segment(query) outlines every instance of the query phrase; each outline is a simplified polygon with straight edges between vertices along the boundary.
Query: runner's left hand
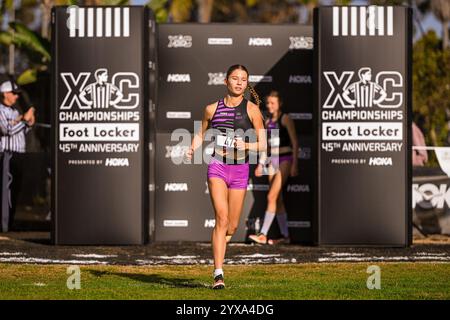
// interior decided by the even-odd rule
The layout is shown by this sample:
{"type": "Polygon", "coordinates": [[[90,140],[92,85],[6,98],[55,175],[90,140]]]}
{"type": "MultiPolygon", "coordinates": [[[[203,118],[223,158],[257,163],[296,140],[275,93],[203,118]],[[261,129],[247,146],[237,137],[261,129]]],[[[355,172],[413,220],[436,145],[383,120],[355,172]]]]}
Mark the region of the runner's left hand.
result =
{"type": "Polygon", "coordinates": [[[235,138],[234,145],[235,148],[239,150],[245,150],[246,148],[246,143],[242,140],[244,139],[235,138]]]}

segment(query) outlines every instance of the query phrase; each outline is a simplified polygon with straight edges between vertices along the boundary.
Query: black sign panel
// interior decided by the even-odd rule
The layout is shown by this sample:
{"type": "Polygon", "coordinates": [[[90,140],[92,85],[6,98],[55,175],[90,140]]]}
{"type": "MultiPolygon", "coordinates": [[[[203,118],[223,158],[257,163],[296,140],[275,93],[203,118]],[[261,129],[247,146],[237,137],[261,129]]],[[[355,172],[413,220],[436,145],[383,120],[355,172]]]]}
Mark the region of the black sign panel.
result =
{"type": "Polygon", "coordinates": [[[315,75],[318,128],[318,244],[405,246],[410,242],[411,191],[410,156],[411,76],[410,68],[411,22],[411,11],[404,7],[355,6],[351,7],[321,7],[315,10],[315,75]]]}
{"type": "MultiPolygon", "coordinates": [[[[182,159],[190,144],[191,135],[158,133],[156,141],[156,153],[155,196],[155,240],[160,241],[184,240],[189,241],[209,241],[211,237],[211,232],[215,224],[215,218],[207,183],[207,162],[212,152],[210,141],[205,141],[202,156],[205,161],[200,164],[191,164],[182,159]]],[[[313,237],[311,220],[313,207],[312,195],[313,165],[311,158],[311,152],[313,140],[312,136],[298,136],[301,150],[299,157],[299,176],[289,179],[283,191],[283,196],[288,217],[288,223],[290,235],[293,242],[302,243],[312,243],[313,237]]],[[[254,173],[256,166],[250,164],[250,178],[238,228],[232,241],[245,241],[248,234],[257,232],[261,228],[267,203],[267,194],[269,187],[267,176],[255,177],[254,173]]],[[[269,232],[269,238],[277,238],[281,237],[277,223],[275,219],[269,232]]]]}
{"type": "MultiPolygon", "coordinates": [[[[156,140],[156,165],[157,169],[155,178],[156,182],[155,190],[156,194],[155,235],[155,240],[160,241],[177,240],[200,241],[209,241],[215,224],[214,211],[211,202],[206,178],[207,164],[188,164],[183,160],[184,154],[190,145],[191,135],[186,136],[158,133],[156,140]]],[[[240,241],[245,240],[245,224],[246,214],[242,214],[240,225],[233,240],[240,241]]],[[[211,155],[212,150],[205,145],[204,158],[211,155]]],[[[255,204],[247,197],[247,206],[255,204]]],[[[245,207],[242,211],[248,211],[245,207]]]]}
{"type": "Polygon", "coordinates": [[[146,118],[148,114],[148,95],[149,75],[148,44],[150,20],[149,12],[142,7],[58,7],[53,10],[53,108],[53,185],[54,241],[59,244],[140,244],[145,242],[147,225],[144,221],[148,210],[148,156],[146,118]]]}
{"type": "MultiPolygon", "coordinates": [[[[200,121],[206,105],[226,95],[224,83],[225,73],[230,64],[244,64],[250,70],[250,81],[262,98],[272,90],[279,91],[284,101],[282,108],[295,122],[301,150],[299,154],[299,176],[288,180],[284,193],[291,237],[294,242],[312,243],[312,197],[313,165],[311,160],[313,137],[312,105],[313,97],[312,85],[313,55],[312,28],[298,25],[281,25],[275,26],[259,25],[213,24],[163,24],[158,26],[158,102],[156,110],[156,128],[158,132],[156,142],[155,207],[155,240],[168,240],[209,241],[214,223],[214,213],[207,187],[207,164],[174,164],[190,144],[190,140],[181,145],[177,139],[171,141],[171,133],[177,129],[181,132],[194,132],[194,121],[200,121]]],[[[257,231],[262,226],[266,205],[267,192],[269,187],[266,176],[258,178],[254,176],[255,166],[251,166],[249,183],[239,226],[232,241],[244,241],[248,233],[257,231]]],[[[270,238],[280,237],[276,218],[268,234],[270,238]]],[[[264,100],[261,109],[265,112],[264,100]]]]}

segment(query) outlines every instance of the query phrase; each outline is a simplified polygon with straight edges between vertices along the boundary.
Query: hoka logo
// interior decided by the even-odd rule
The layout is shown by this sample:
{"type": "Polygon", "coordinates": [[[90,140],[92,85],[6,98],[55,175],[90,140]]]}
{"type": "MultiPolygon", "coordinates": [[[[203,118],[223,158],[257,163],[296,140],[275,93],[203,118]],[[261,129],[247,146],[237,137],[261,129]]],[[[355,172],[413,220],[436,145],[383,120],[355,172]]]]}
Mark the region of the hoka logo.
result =
{"type": "Polygon", "coordinates": [[[190,74],[168,74],[167,78],[167,82],[191,82],[190,74]]]}
{"type": "Polygon", "coordinates": [[[443,209],[445,205],[450,208],[450,188],[445,184],[436,185],[431,183],[426,183],[421,185],[417,184],[413,184],[413,208],[416,208],[417,204],[420,208],[427,209],[431,209],[435,208],[439,209],[443,209]]]}
{"type": "Polygon", "coordinates": [[[205,219],[204,226],[206,228],[214,228],[215,226],[215,219],[205,219]]]}
{"type": "Polygon", "coordinates": [[[105,166],[116,166],[114,167],[121,166],[129,166],[129,162],[128,158],[107,158],[105,162],[105,166]]]}
{"type": "Polygon", "coordinates": [[[270,38],[249,38],[249,46],[272,46],[272,39],[270,38]]]}
{"type": "Polygon", "coordinates": [[[392,158],[388,157],[388,158],[375,157],[371,157],[369,161],[369,165],[372,166],[391,166],[393,165],[392,158]]]}
{"type": "Polygon", "coordinates": [[[163,189],[167,192],[173,192],[184,191],[188,191],[188,187],[187,183],[166,183],[165,185],[165,189],[163,189]]]}

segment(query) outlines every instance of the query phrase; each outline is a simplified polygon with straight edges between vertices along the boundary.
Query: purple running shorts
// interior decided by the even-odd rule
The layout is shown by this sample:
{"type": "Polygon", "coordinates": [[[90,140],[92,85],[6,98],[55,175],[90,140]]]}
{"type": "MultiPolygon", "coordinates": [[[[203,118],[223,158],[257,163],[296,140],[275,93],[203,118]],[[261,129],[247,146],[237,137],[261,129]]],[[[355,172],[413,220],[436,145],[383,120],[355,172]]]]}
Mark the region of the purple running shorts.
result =
{"type": "Polygon", "coordinates": [[[249,176],[249,163],[237,164],[227,164],[215,158],[211,158],[209,165],[208,163],[207,176],[209,178],[216,177],[222,179],[226,184],[229,189],[247,189],[248,182],[249,176]]]}
{"type": "Polygon", "coordinates": [[[276,157],[271,157],[270,159],[272,166],[276,169],[278,169],[281,163],[286,161],[293,162],[293,155],[282,155],[280,156],[276,157]]]}

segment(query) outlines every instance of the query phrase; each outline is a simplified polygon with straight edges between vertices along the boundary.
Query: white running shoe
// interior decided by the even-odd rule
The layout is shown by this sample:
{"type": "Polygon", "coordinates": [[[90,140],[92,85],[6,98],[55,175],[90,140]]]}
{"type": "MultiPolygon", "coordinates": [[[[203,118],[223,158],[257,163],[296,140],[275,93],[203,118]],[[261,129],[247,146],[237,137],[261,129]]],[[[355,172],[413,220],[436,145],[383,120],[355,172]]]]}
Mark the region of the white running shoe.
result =
{"type": "Polygon", "coordinates": [[[267,236],[261,233],[260,233],[256,235],[249,235],[249,239],[250,239],[255,242],[261,244],[267,244],[267,236]]]}

